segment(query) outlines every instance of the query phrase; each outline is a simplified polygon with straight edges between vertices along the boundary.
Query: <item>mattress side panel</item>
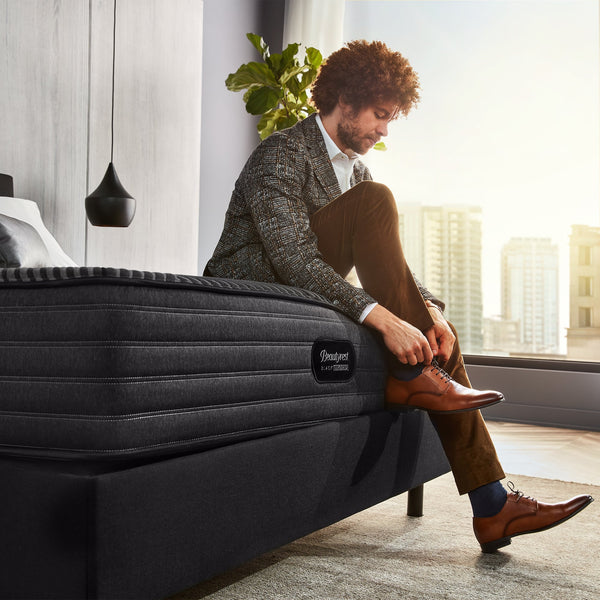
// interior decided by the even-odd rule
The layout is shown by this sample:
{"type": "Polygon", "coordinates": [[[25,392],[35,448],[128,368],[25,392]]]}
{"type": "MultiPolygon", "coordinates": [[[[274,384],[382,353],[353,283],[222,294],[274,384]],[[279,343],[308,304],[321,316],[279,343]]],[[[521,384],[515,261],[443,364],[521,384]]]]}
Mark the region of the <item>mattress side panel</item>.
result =
{"type": "Polygon", "coordinates": [[[249,294],[207,289],[144,285],[121,285],[92,280],[82,285],[57,285],[0,289],[0,451],[98,457],[157,453],[222,444],[369,412],[382,408],[385,367],[380,342],[367,330],[324,303],[276,294],[249,294]],[[324,381],[314,375],[315,344],[340,344],[352,353],[352,365],[338,377],[324,381]]]}

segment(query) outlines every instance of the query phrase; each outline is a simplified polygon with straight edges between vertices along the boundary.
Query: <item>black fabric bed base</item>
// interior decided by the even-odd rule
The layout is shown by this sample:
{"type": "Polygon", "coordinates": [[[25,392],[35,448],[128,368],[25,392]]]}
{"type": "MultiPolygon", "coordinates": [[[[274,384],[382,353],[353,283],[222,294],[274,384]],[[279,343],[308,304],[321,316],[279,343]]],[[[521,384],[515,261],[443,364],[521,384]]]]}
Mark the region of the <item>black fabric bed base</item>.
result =
{"type": "Polygon", "coordinates": [[[383,409],[383,391],[387,373],[380,341],[316,294],[280,285],[103,268],[0,269],[0,600],[120,600],[164,598],[261,554],[448,472],[448,463],[429,418],[422,411],[388,412],[383,409]]]}
{"type": "Polygon", "coordinates": [[[93,599],[114,600],[163,598],[266,552],[445,473],[449,470],[440,443],[426,414],[417,410],[394,415],[383,411],[196,453],[102,472],[90,472],[83,464],[0,457],[0,529],[2,533],[0,591],[1,599],[93,599]]]}

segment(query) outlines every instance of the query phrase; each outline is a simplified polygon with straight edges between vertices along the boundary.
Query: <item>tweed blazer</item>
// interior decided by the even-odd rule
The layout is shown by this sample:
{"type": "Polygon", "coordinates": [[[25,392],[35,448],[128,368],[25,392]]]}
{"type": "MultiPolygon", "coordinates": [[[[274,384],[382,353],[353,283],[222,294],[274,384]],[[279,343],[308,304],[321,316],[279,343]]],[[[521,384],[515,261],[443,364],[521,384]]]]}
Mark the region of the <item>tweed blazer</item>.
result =
{"type": "MultiPolygon", "coordinates": [[[[260,144],[249,158],[236,183],[226,215],[223,232],[205,272],[214,276],[283,283],[320,293],[353,319],[358,320],[364,308],[375,300],[363,290],[350,284],[323,260],[317,248],[317,239],[310,227],[310,216],[342,194],[314,114],[288,129],[273,133],[260,144]]],[[[350,184],[373,179],[365,165],[357,160],[350,184]]]]}
{"type": "MultiPolygon", "coordinates": [[[[223,232],[212,257],[206,266],[205,274],[220,277],[282,283],[317,292],[326,298],[351,318],[358,321],[365,307],[376,301],[363,290],[350,284],[322,259],[317,247],[317,238],[310,226],[310,216],[342,194],[314,114],[288,129],[274,133],[264,140],[251,155],[236,182],[226,215],[223,232]]],[[[350,186],[372,178],[366,166],[356,160],[350,186]]],[[[417,282],[425,298],[435,299],[417,282]]]]}

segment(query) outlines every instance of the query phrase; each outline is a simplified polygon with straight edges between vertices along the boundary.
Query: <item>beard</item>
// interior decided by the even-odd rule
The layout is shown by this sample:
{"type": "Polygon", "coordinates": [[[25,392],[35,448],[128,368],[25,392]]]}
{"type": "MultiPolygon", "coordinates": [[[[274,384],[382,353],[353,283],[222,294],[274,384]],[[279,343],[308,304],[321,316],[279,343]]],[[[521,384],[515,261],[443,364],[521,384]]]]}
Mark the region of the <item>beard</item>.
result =
{"type": "Polygon", "coordinates": [[[378,141],[361,133],[360,129],[357,123],[357,113],[351,109],[347,109],[342,112],[344,119],[338,124],[337,131],[337,136],[344,148],[348,148],[360,155],[366,154],[369,149],[378,141]]]}

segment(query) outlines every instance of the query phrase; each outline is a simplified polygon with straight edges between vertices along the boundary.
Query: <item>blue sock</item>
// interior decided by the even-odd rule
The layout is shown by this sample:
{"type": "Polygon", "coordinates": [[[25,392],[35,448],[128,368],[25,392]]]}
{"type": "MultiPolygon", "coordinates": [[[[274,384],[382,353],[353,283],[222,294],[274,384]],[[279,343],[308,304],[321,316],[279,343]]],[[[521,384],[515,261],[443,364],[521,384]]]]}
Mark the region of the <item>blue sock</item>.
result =
{"type": "Polygon", "coordinates": [[[499,513],[502,509],[506,501],[507,493],[505,489],[499,481],[495,481],[484,485],[473,490],[468,493],[472,508],[474,517],[490,517],[499,513]]]}

